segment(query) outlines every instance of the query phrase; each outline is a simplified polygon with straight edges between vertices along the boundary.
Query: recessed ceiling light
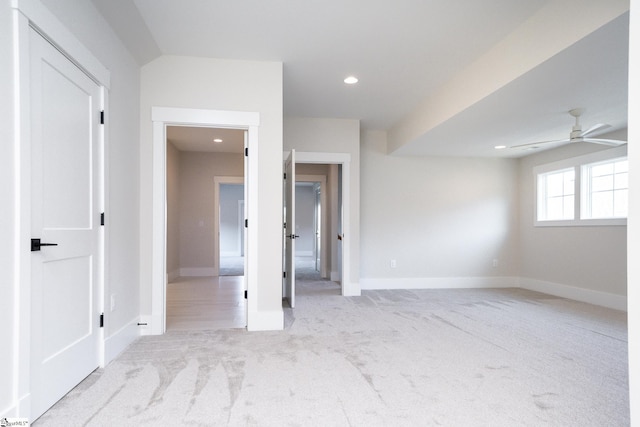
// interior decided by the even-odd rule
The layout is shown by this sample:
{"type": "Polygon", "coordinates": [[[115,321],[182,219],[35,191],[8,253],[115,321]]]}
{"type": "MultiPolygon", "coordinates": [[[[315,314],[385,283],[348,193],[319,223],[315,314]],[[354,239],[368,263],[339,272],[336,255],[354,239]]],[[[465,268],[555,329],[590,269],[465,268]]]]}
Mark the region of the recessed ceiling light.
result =
{"type": "Polygon", "coordinates": [[[215,143],[219,143],[223,142],[223,140],[219,138],[216,138],[212,141],[215,143]]]}
{"type": "Polygon", "coordinates": [[[507,148],[505,145],[498,145],[494,147],[495,149],[499,150],[507,148]]]}
{"type": "Polygon", "coordinates": [[[358,78],[354,76],[349,76],[344,79],[344,83],[351,85],[356,83],[358,82],[358,78]]]}

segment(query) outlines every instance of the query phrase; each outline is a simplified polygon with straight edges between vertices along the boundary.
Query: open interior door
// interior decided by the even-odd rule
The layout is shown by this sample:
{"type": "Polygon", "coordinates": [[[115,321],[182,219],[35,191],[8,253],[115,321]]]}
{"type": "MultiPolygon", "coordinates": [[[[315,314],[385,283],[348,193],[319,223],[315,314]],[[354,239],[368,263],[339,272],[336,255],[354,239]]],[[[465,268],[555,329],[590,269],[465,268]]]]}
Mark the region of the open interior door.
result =
{"type": "Polygon", "coordinates": [[[291,308],[295,308],[295,240],[298,236],[295,235],[295,150],[292,150],[285,162],[285,173],[284,177],[285,181],[285,192],[284,196],[285,200],[285,260],[284,264],[285,268],[285,277],[284,296],[291,308]]]}

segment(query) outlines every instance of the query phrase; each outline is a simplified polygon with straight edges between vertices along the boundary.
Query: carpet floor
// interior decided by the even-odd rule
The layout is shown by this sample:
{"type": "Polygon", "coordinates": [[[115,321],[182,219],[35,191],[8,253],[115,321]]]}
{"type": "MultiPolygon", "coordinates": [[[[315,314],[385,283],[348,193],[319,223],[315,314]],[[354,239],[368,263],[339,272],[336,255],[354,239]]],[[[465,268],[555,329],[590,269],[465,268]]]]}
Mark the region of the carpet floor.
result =
{"type": "Polygon", "coordinates": [[[283,426],[629,426],[628,374],[626,313],[519,289],[364,291],[362,297],[341,297],[337,284],[326,281],[300,281],[298,285],[296,309],[285,309],[285,331],[249,333],[243,330],[177,331],[160,336],[143,336],[104,369],[96,371],[34,423],[38,426],[112,425],[283,426]]]}

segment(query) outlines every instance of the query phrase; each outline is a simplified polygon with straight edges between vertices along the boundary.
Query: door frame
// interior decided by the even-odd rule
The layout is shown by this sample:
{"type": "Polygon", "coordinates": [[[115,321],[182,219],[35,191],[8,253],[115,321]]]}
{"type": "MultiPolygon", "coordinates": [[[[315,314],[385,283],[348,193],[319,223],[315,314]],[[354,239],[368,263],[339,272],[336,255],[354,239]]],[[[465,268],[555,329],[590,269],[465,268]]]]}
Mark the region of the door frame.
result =
{"type": "MultiPolygon", "coordinates": [[[[244,177],[230,176],[214,176],[214,207],[215,211],[214,230],[214,252],[216,255],[216,261],[214,265],[214,276],[220,276],[220,260],[221,256],[220,249],[220,184],[244,184],[244,177]]],[[[243,217],[242,222],[245,221],[243,217]]],[[[247,213],[245,209],[245,215],[247,213]]]]}
{"type": "Polygon", "coordinates": [[[347,153],[315,152],[306,152],[296,151],[296,164],[336,164],[342,166],[342,183],[341,181],[342,191],[342,267],[340,276],[341,290],[342,296],[355,296],[360,295],[360,288],[358,282],[351,282],[351,246],[350,242],[351,232],[351,223],[350,219],[351,211],[351,155],[347,153]]]}
{"type": "MultiPolygon", "coordinates": [[[[260,115],[256,112],[246,112],[166,107],[152,107],[153,142],[152,227],[151,306],[150,333],[154,335],[164,334],[166,327],[166,286],[167,282],[166,263],[166,126],[190,126],[238,129],[247,131],[247,147],[249,154],[244,180],[248,193],[245,207],[248,221],[257,225],[247,228],[247,235],[245,285],[248,291],[247,311],[257,311],[257,300],[251,296],[257,295],[257,261],[258,221],[256,209],[258,198],[258,134],[260,115]]],[[[246,326],[251,329],[249,322],[246,326]]]]}
{"type": "MultiPolygon", "coordinates": [[[[100,87],[102,108],[108,118],[108,93],[110,86],[110,71],[46,8],[36,1],[14,0],[12,14],[16,37],[14,43],[17,53],[13,68],[14,85],[17,89],[15,100],[14,135],[14,163],[18,177],[15,215],[16,225],[12,244],[17,257],[16,278],[13,284],[15,290],[12,363],[14,367],[13,392],[15,405],[11,409],[17,414],[30,414],[31,408],[31,327],[31,253],[30,249],[31,227],[31,127],[29,78],[30,72],[29,64],[31,52],[28,34],[32,28],[64,54],[72,63],[78,67],[100,87]]],[[[109,141],[108,126],[103,126],[100,135],[100,158],[101,170],[97,172],[100,182],[100,201],[102,211],[108,216],[108,189],[109,175],[108,161],[104,148],[109,141]]],[[[99,261],[98,304],[104,312],[105,287],[108,283],[108,255],[109,239],[108,234],[101,230],[99,261]]],[[[105,343],[105,328],[100,328],[98,350],[100,368],[110,361],[105,359],[114,351],[105,343]]]]}

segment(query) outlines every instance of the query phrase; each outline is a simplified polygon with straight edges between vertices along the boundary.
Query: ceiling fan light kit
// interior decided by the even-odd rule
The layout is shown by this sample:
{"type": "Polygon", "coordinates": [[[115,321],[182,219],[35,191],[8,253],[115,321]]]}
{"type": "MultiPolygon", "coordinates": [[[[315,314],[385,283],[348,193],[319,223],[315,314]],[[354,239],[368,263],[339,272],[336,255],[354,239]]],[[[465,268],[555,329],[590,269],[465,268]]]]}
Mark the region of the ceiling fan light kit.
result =
{"type": "Polygon", "coordinates": [[[527,149],[536,148],[542,144],[559,143],[566,143],[585,142],[611,146],[618,146],[626,143],[626,141],[618,140],[593,138],[589,138],[589,135],[603,130],[612,126],[601,123],[593,125],[585,131],[583,131],[580,121],[580,117],[585,112],[584,108],[576,108],[570,110],[568,113],[575,118],[575,123],[573,126],[568,139],[553,140],[547,141],[542,141],[512,146],[509,148],[523,148],[527,149]]]}

